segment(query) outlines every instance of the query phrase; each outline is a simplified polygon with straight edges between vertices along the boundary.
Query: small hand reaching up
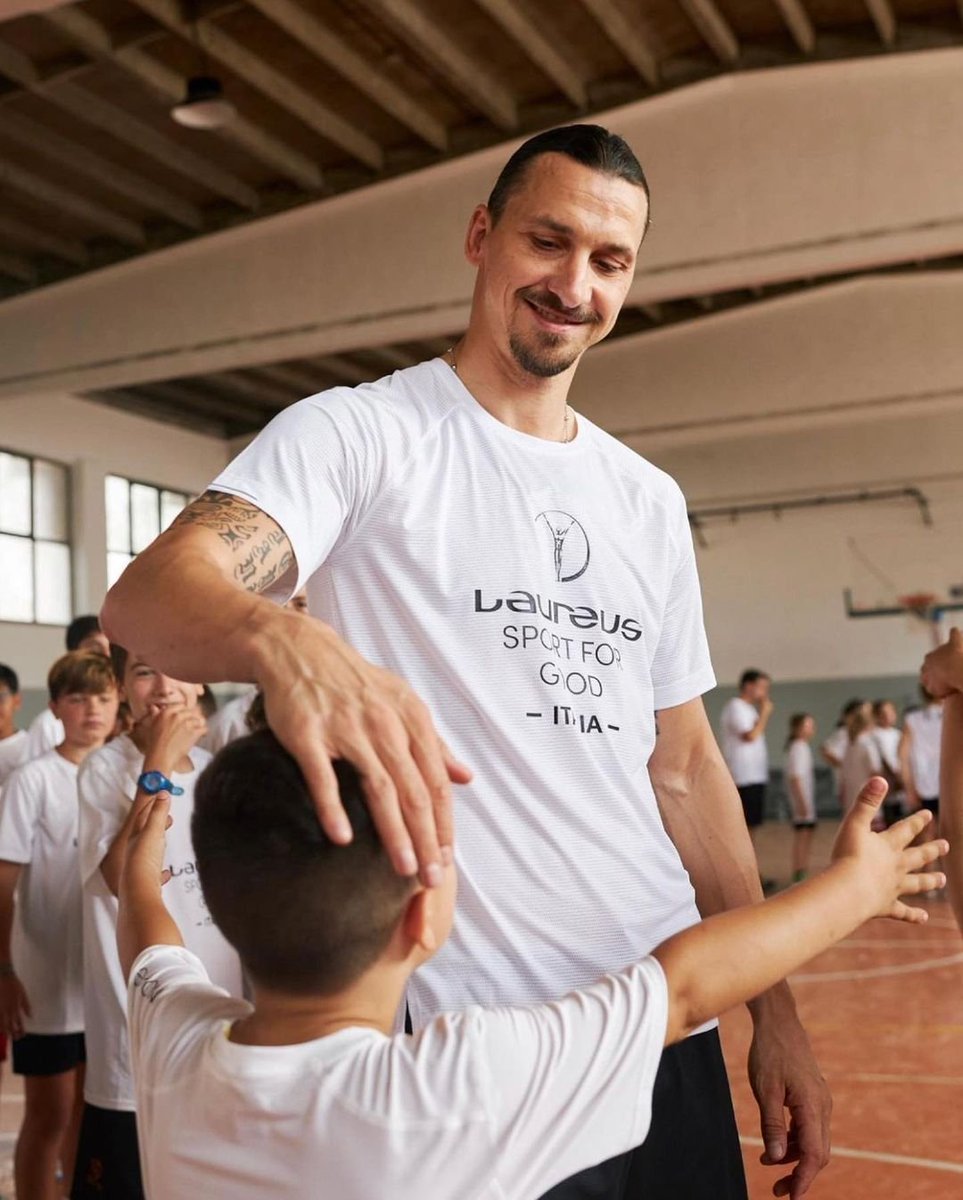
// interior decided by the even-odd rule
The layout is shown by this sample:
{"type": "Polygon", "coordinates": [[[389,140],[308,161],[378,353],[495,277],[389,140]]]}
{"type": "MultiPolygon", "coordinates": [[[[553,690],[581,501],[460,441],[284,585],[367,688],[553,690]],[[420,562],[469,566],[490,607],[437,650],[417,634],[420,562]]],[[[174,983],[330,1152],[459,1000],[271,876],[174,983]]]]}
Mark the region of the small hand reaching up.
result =
{"type": "Polygon", "coordinates": [[[899,898],[942,888],[946,877],[940,872],[928,872],[923,869],[948,852],[948,843],[940,838],[917,845],[911,844],[932,820],[931,812],[920,810],[897,822],[884,832],[873,833],[871,824],[887,791],[887,784],[881,777],[873,777],[865,785],[841,825],[832,853],[834,863],[849,864],[860,874],[870,897],[875,895],[874,915],[918,923],[925,922],[929,916],[925,910],[907,905],[899,898]]]}

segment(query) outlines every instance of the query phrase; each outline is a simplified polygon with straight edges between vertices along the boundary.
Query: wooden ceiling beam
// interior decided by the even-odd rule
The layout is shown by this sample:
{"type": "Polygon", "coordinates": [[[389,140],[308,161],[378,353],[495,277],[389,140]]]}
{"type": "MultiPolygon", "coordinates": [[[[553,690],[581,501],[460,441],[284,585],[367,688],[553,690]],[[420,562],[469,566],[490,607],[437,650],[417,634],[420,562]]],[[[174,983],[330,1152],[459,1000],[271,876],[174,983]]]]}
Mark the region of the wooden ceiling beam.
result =
{"type": "Polygon", "coordinates": [[[17,254],[6,252],[0,252],[0,273],[7,275],[27,283],[35,283],[37,279],[37,273],[36,269],[29,259],[17,254]]]}
{"type": "Polygon", "coordinates": [[[289,0],[249,0],[250,4],[354,86],[365,96],[435,149],[445,151],[448,147],[448,133],[443,123],[408,93],[385,75],[383,65],[364,58],[347,42],[301,5],[289,0]]]}
{"type": "Polygon", "coordinates": [[[99,156],[27,117],[9,110],[0,113],[0,134],[68,167],[78,175],[92,180],[98,185],[113,191],[142,206],[192,230],[202,229],[203,221],[200,211],[192,204],[150,180],[99,156]]]}
{"type": "Polygon", "coordinates": [[[7,160],[0,163],[0,185],[8,185],[23,193],[31,203],[38,202],[68,214],[101,232],[106,233],[122,242],[136,246],[143,246],[147,240],[144,230],[135,222],[114,212],[63,187],[53,184],[7,160]]]}
{"type": "Polygon", "coordinates": [[[614,0],[581,0],[582,6],[590,13],[606,35],[641,77],[652,87],[658,86],[660,81],[659,63],[655,52],[638,28],[637,21],[631,21],[614,0]]]}
{"type": "Polygon", "coordinates": [[[290,391],[297,400],[324,390],[329,384],[319,378],[317,373],[299,365],[287,364],[271,364],[273,365],[256,368],[257,379],[262,379],[273,385],[290,391]]]}
{"type": "Polygon", "coordinates": [[[713,0],[679,0],[680,5],[687,14],[701,36],[719,60],[723,64],[732,65],[738,60],[740,52],[739,42],[730,25],[713,0]]]}
{"type": "Polygon", "coordinates": [[[588,105],[588,96],[586,84],[544,31],[545,26],[534,22],[515,0],[475,0],[479,7],[483,9],[545,74],[578,109],[585,109],[588,105]]]}
{"type": "Polygon", "coordinates": [[[377,377],[377,373],[361,365],[342,355],[328,355],[311,360],[311,364],[332,377],[342,386],[352,386],[371,381],[377,377]]]}
{"type": "MultiPolygon", "coordinates": [[[[107,28],[74,6],[41,13],[42,18],[71,40],[93,59],[116,63],[167,104],[181,101],[186,94],[187,80],[135,45],[115,47],[107,28]]],[[[231,123],[206,135],[237,144],[254,158],[310,192],[322,188],[322,175],[315,163],[239,114],[231,123]]],[[[257,209],[259,200],[254,190],[231,174],[210,164],[209,160],[190,153],[194,165],[188,169],[185,157],[189,152],[167,139],[163,140],[180,153],[170,165],[215,192],[248,209],[257,209]]],[[[70,80],[51,78],[40,83],[51,100],[55,98],[58,86],[70,80]]]]}
{"type": "Polygon", "coordinates": [[[35,250],[81,265],[89,262],[89,254],[81,242],[57,236],[6,214],[0,214],[0,237],[12,238],[35,250]]]}
{"type": "Polygon", "coordinates": [[[92,401],[139,415],[155,421],[170,423],[202,433],[223,438],[228,436],[228,428],[224,421],[205,416],[194,407],[187,407],[145,395],[135,388],[127,388],[83,393],[83,397],[92,401]]]}
{"type": "Polygon", "coordinates": [[[225,64],[230,70],[317,133],[375,171],[382,170],[385,155],[380,145],[363,130],[345,119],[259,55],[226,32],[211,19],[201,18],[192,24],[185,20],[179,0],[132,0],[136,5],[160,23],[189,42],[196,41],[207,54],[225,64]]]}
{"type": "Polygon", "coordinates": [[[886,47],[892,47],[896,40],[897,22],[895,13],[889,0],[865,0],[866,5],[881,40],[886,47]]]}
{"type": "Polygon", "coordinates": [[[421,358],[394,346],[364,348],[363,353],[366,357],[387,370],[391,371],[405,369],[421,362],[421,358]]]}
{"type": "Polygon", "coordinates": [[[807,55],[814,53],[816,41],[815,28],[802,0],[773,0],[779,10],[784,22],[800,51],[807,55]]]}
{"type": "Polygon", "coordinates": [[[518,107],[516,97],[491,71],[468,53],[455,41],[422,9],[412,0],[363,0],[365,7],[397,32],[403,41],[418,53],[433,70],[447,81],[458,94],[469,102],[500,129],[510,132],[518,128],[518,107]]]}
{"type": "Polygon", "coordinates": [[[224,398],[204,386],[203,380],[181,381],[176,380],[146,383],[138,386],[138,392],[186,408],[193,408],[202,413],[219,419],[243,423],[266,422],[272,414],[270,406],[224,398]]]}
{"type": "Polygon", "coordinates": [[[282,388],[263,379],[252,377],[249,371],[239,370],[218,372],[203,376],[198,381],[210,385],[224,394],[234,397],[241,397],[270,410],[275,410],[288,406],[291,402],[291,393],[288,387],[282,388]]]}

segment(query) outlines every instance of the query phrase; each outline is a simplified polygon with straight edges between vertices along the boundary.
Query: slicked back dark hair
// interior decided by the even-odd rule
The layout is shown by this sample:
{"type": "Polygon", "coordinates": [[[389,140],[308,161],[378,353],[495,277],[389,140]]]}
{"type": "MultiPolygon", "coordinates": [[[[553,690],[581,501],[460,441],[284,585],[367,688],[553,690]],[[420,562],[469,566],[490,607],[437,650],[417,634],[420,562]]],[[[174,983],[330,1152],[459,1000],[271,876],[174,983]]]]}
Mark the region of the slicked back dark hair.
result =
{"type": "Polygon", "coordinates": [[[739,685],[740,691],[749,685],[758,682],[759,680],[771,678],[768,674],[758,669],[752,668],[744,670],[740,678],[739,685]]]}
{"type": "Polygon", "coordinates": [[[78,649],[83,641],[92,634],[102,632],[99,617],[93,614],[77,616],[68,625],[66,633],[66,647],[68,651],[73,651],[78,649]]]}
{"type": "Polygon", "coordinates": [[[196,787],[192,834],[200,882],[214,922],[238,952],[247,971],[258,984],[289,994],[329,995],[344,989],[364,972],[386,948],[415,885],[395,872],[367,810],[358,773],[346,761],[334,761],[341,800],[353,829],[353,841],[345,846],[333,844],[323,831],[300,768],[269,730],[262,730],[227,745],[201,775],[196,787]]]}
{"type": "Polygon", "coordinates": [[[487,203],[493,225],[498,223],[511,196],[523,183],[530,163],[539,156],[548,153],[562,154],[585,166],[604,174],[623,179],[641,188],[649,200],[649,187],[642,168],[635,154],[623,138],[598,125],[576,124],[550,129],[534,136],[522,144],[509,159],[498,176],[487,203]]]}
{"type": "Polygon", "coordinates": [[[9,666],[5,664],[0,664],[0,684],[6,687],[13,695],[17,695],[20,690],[19,680],[16,672],[9,666]]]}

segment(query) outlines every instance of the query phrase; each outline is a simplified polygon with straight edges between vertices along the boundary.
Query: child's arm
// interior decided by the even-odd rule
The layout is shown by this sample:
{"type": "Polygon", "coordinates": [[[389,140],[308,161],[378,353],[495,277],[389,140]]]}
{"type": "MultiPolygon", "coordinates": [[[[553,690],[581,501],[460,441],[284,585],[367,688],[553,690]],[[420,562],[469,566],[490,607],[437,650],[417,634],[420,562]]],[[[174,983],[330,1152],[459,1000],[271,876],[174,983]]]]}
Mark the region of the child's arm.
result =
{"type": "Polygon", "coordinates": [[[124,835],[125,858],[120,876],[118,894],[119,902],[117,936],[119,956],[125,979],[129,978],[132,966],[142,952],[153,945],[183,946],[183,941],[179,929],[163,902],[161,891],[165,878],[163,864],[166,829],[169,823],[169,798],[166,793],[159,793],[134,809],[125,824],[124,835]]]}
{"type": "Polygon", "coordinates": [[[16,1038],[24,1035],[23,1018],[31,1014],[29,1000],[21,982],[16,975],[11,958],[11,934],[14,915],[15,894],[23,864],[9,861],[0,861],[0,1031],[16,1038]]]}
{"type": "MultiPolygon", "coordinates": [[[[146,743],[143,772],[158,771],[169,778],[180,762],[194,747],[206,728],[200,710],[171,706],[152,715],[146,722],[146,743]]],[[[118,896],[119,881],[126,851],[127,839],[133,826],[132,821],[126,821],[102,860],[100,869],[105,881],[112,892],[118,896]]],[[[152,797],[138,790],[132,812],[133,817],[150,805],[152,797]]]]}
{"type": "Polygon", "coordinates": [[[714,916],[666,941],[653,952],[663,967],[670,997],[666,1044],[680,1039],[713,1017],[761,993],[873,917],[884,915],[913,922],[926,920],[925,911],[907,907],[898,897],[942,886],[942,875],[916,873],[946,851],[944,842],[934,841],[913,848],[909,845],[930,820],[929,814],[922,811],[895,824],[884,833],[874,834],[869,826],[886,791],[885,781],[877,778],[869,780],[843,822],[834,849],[834,861],[826,872],[770,900],[714,916]]]}

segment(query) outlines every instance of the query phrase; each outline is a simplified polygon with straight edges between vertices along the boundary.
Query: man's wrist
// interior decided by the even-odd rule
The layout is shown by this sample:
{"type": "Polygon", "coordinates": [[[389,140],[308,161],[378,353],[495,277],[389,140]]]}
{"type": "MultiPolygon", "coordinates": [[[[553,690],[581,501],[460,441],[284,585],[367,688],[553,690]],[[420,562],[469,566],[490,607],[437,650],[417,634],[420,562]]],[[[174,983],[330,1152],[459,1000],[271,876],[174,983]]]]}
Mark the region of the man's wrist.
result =
{"type": "Polygon", "coordinates": [[[787,982],[783,980],[748,1002],[747,1006],[755,1026],[765,1025],[771,1021],[784,1021],[787,1017],[798,1022],[794,997],[787,982]]]}

